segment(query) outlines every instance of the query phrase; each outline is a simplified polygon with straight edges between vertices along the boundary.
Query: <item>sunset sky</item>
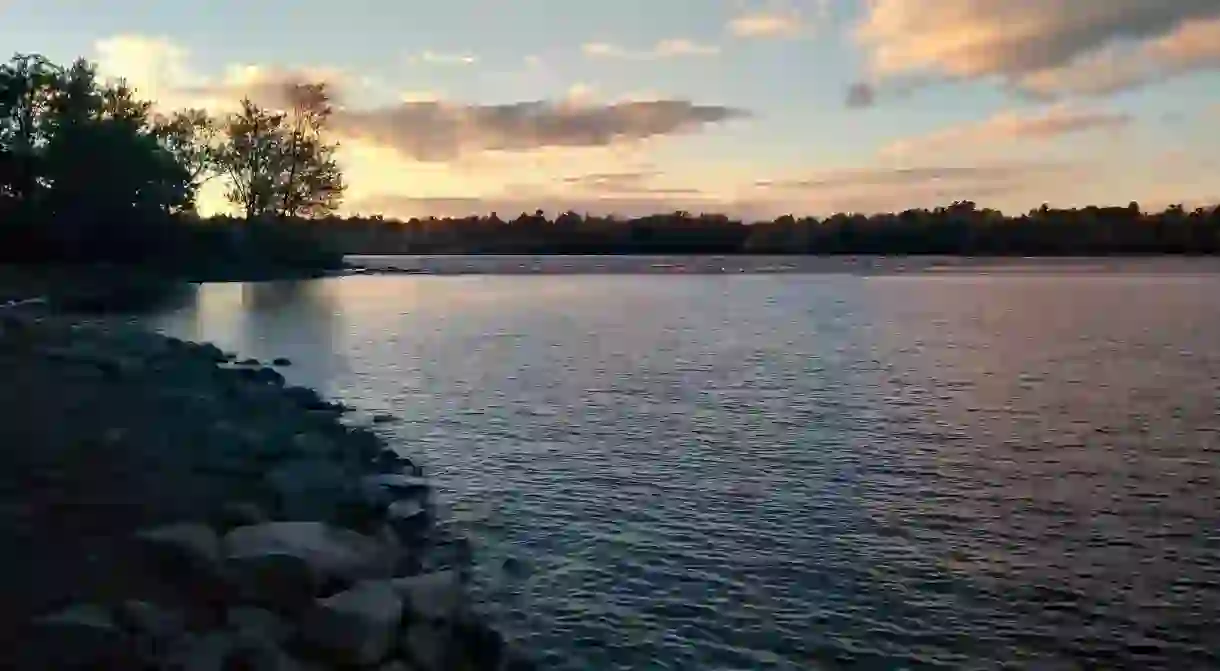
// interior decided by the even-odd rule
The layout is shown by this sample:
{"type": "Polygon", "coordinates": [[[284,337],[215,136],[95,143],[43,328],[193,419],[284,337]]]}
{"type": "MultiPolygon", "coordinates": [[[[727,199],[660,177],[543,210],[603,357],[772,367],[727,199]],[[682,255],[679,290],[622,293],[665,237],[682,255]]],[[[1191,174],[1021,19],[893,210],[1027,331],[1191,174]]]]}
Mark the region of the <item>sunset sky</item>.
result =
{"type": "MultiPolygon", "coordinates": [[[[616,0],[348,0],[341,2],[266,0],[0,0],[0,42],[9,51],[38,52],[63,63],[81,55],[96,61],[105,75],[122,76],[163,107],[204,106],[221,113],[243,95],[262,96],[279,82],[304,75],[332,81],[342,96],[335,126],[350,187],[345,210],[399,216],[564,210],[632,214],[679,209],[723,212],[748,218],[928,207],[964,198],[1015,213],[1049,201],[1052,205],[1214,203],[1220,195],[1220,0],[616,0]]],[[[221,206],[215,193],[208,193],[207,207],[221,206]]]]}

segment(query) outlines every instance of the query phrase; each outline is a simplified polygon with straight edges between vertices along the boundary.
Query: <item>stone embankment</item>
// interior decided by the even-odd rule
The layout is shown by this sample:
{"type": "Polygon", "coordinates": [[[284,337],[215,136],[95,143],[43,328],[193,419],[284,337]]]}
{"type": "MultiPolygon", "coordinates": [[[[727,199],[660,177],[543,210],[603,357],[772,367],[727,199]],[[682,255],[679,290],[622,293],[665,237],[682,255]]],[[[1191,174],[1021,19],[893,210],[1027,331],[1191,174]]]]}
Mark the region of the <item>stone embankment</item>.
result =
{"type": "Polygon", "coordinates": [[[533,668],[478,617],[465,589],[470,559],[468,545],[437,521],[429,484],[418,466],[383,443],[371,430],[340,422],[344,409],[306,388],[290,387],[276,368],[238,359],[209,344],[196,344],[124,327],[81,323],[25,306],[0,310],[0,370],[6,371],[6,389],[0,392],[5,427],[0,430],[0,544],[21,549],[4,560],[2,590],[15,596],[5,608],[2,646],[16,668],[225,670],[364,669],[432,671],[533,668]]]}

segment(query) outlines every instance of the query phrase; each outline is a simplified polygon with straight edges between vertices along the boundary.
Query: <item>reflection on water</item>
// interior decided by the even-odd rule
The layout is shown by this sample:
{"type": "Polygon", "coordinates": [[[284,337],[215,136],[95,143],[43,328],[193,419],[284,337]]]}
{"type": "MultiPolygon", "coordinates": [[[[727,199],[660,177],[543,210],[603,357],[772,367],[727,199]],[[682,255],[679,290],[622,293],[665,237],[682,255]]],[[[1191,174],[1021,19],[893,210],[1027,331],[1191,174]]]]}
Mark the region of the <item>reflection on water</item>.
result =
{"type": "Polygon", "coordinates": [[[1019,668],[1216,668],[1220,605],[1220,381],[1220,275],[975,276],[938,274],[917,276],[491,277],[357,277],[280,285],[203,287],[195,307],[159,316],[156,324],[181,336],[211,339],[251,357],[292,356],[291,380],[320,386],[358,407],[402,418],[384,430],[402,449],[422,457],[456,519],[480,540],[479,586],[500,624],[555,669],[995,668],[1002,659],[1019,668]]]}

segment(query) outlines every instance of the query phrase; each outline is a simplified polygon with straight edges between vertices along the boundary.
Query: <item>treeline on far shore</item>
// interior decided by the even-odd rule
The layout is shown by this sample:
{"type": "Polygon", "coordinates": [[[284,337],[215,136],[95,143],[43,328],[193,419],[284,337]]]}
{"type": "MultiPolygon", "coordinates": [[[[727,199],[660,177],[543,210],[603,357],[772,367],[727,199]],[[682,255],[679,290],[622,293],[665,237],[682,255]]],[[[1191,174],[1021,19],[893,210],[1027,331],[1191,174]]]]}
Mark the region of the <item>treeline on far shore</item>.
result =
{"type": "Polygon", "coordinates": [[[1046,256],[1051,255],[1187,254],[1208,255],[1220,253],[1220,211],[1213,207],[1188,210],[1176,205],[1161,212],[1145,213],[1136,202],[1126,207],[1040,208],[1014,218],[965,200],[931,210],[915,209],[893,214],[837,214],[826,218],[786,216],[767,222],[744,222],[721,215],[678,212],[629,219],[581,215],[569,212],[550,219],[541,211],[504,220],[496,215],[460,218],[397,220],[379,217],[329,217],[298,223],[331,248],[350,254],[769,254],[988,255],[1046,256]]]}
{"type": "Polygon", "coordinates": [[[284,87],[272,108],[241,100],[230,114],[215,116],[202,110],[160,111],[122,81],[104,81],[85,59],[63,67],[36,55],[18,55],[0,66],[0,263],[107,264],[139,268],[187,279],[251,279],[323,272],[341,266],[344,254],[878,254],[1017,255],[1220,254],[1220,210],[1174,206],[1160,212],[1144,212],[1136,202],[1124,207],[1040,208],[1015,217],[962,200],[937,209],[873,215],[839,214],[824,218],[786,216],[767,222],[745,222],[722,215],[678,212],[629,219],[564,212],[549,218],[545,213],[398,220],[375,216],[339,217],[345,185],[329,130],[333,108],[326,84],[296,84],[284,87]],[[201,217],[196,208],[199,190],[212,179],[222,185],[236,216],[201,217]]]}

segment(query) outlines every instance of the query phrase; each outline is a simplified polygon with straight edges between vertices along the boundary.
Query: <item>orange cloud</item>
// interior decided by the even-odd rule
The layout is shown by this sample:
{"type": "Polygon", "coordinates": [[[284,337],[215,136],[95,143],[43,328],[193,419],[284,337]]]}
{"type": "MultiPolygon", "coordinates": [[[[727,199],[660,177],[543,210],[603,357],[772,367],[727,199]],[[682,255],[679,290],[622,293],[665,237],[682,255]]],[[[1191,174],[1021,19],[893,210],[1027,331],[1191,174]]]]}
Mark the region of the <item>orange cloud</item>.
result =
{"type": "Polygon", "coordinates": [[[1021,140],[1045,141],[1068,135],[1100,130],[1113,130],[1125,127],[1134,121],[1132,116],[1126,114],[1074,108],[1066,106],[1055,106],[1033,113],[1001,113],[980,122],[953,127],[923,136],[895,142],[882,150],[883,155],[900,156],[916,155],[932,151],[957,148],[970,148],[1008,143],[1021,140]]]}
{"type": "Polygon", "coordinates": [[[1195,69],[1220,66],[1219,28],[1220,2],[1213,0],[1118,0],[1065,2],[1061,0],[939,0],[933,4],[922,0],[872,0],[855,34],[867,51],[871,68],[878,77],[929,74],[963,79],[1000,78],[1016,88],[1041,95],[1105,93],[1195,69]]]}

